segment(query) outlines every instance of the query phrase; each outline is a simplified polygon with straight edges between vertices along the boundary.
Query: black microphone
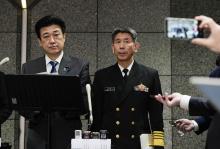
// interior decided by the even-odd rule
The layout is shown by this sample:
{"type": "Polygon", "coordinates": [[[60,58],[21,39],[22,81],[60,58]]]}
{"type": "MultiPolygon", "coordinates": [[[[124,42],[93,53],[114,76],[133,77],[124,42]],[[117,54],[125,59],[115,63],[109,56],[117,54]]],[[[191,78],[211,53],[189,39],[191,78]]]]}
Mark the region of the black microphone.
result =
{"type": "Polygon", "coordinates": [[[3,65],[3,64],[8,62],[9,61],[9,57],[6,57],[0,61],[0,66],[3,65]]]}

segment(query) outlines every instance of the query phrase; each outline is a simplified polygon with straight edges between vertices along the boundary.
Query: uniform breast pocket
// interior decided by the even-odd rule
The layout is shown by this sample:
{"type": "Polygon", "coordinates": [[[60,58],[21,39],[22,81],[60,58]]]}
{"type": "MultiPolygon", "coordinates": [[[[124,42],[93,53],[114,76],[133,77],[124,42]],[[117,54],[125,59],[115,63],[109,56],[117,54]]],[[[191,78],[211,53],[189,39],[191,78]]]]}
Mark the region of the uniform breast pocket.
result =
{"type": "Polygon", "coordinates": [[[132,102],[136,102],[134,103],[139,105],[140,103],[140,107],[142,104],[142,106],[146,104],[148,97],[149,97],[147,93],[141,92],[133,92],[129,97],[133,100],[135,100],[132,102]]]}
{"type": "Polygon", "coordinates": [[[109,102],[114,99],[116,98],[116,92],[115,87],[105,87],[104,90],[103,99],[105,104],[111,104],[109,102]]]}

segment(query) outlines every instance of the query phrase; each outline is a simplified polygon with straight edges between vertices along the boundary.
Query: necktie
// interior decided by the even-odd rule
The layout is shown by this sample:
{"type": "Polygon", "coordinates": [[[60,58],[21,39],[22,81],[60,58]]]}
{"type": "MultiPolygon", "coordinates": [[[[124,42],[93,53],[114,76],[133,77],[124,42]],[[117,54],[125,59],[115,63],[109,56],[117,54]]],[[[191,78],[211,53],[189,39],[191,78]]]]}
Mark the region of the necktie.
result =
{"type": "Polygon", "coordinates": [[[56,65],[59,63],[55,61],[50,61],[49,63],[51,64],[52,68],[50,73],[56,73],[57,72],[56,67],[56,65]]]}
{"type": "Polygon", "coordinates": [[[124,74],[125,74],[123,78],[124,80],[125,83],[127,80],[127,78],[128,74],[127,76],[128,70],[129,69],[123,69],[124,74]]]}

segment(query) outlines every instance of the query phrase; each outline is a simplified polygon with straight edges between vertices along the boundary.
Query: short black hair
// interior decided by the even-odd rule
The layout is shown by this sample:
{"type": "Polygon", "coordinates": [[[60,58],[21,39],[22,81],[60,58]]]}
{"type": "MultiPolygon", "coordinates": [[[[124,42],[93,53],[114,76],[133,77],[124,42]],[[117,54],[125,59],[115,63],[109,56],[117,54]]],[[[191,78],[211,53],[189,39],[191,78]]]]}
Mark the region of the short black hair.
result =
{"type": "Polygon", "coordinates": [[[115,36],[119,33],[127,33],[131,35],[129,36],[131,36],[133,41],[136,42],[137,40],[137,32],[133,29],[129,27],[125,28],[115,28],[113,32],[112,33],[112,44],[114,42],[115,36]]]}
{"type": "Polygon", "coordinates": [[[45,16],[39,20],[37,22],[35,26],[35,31],[37,35],[37,36],[40,40],[40,29],[44,27],[46,27],[52,25],[56,25],[60,26],[62,33],[64,34],[66,30],[66,26],[64,21],[60,18],[58,16],[52,15],[48,15],[46,16],[45,16]]]}

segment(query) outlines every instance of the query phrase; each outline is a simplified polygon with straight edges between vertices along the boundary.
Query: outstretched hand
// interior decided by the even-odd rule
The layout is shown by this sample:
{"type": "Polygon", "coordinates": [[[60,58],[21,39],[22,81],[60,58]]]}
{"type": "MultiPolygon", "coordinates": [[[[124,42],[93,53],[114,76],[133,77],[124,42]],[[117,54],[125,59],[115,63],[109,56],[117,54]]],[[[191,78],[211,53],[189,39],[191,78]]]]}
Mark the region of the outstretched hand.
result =
{"type": "Polygon", "coordinates": [[[175,93],[168,95],[166,92],[164,96],[163,96],[160,94],[156,95],[155,98],[156,100],[165,105],[169,107],[179,106],[180,105],[180,101],[182,96],[183,95],[179,93],[175,93]]]}

